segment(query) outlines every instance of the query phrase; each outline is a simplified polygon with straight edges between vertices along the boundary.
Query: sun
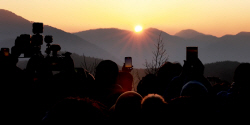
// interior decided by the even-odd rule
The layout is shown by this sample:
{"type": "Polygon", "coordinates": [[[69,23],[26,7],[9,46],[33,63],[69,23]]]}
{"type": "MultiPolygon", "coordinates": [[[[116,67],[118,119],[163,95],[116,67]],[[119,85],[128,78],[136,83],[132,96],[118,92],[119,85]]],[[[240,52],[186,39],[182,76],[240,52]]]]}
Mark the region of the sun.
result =
{"type": "Polygon", "coordinates": [[[135,32],[141,32],[143,28],[141,27],[143,26],[138,25],[134,28],[135,32]]]}

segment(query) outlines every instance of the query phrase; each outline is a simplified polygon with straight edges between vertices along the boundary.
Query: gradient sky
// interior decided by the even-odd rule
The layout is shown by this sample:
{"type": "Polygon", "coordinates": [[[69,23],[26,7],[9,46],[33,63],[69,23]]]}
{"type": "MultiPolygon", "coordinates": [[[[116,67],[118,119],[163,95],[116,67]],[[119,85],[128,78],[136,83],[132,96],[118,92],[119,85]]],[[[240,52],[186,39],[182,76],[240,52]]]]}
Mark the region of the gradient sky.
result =
{"type": "Polygon", "coordinates": [[[184,29],[192,29],[205,34],[209,34],[220,37],[226,34],[236,34],[242,31],[246,31],[250,32],[250,0],[0,0],[0,9],[5,9],[13,12],[31,21],[43,22],[44,24],[49,25],[68,32],[76,32],[90,29],[103,28],[116,28],[129,30],[133,30],[136,25],[140,25],[144,28],[148,28],[153,27],[164,31],[172,35],[184,29]]]}

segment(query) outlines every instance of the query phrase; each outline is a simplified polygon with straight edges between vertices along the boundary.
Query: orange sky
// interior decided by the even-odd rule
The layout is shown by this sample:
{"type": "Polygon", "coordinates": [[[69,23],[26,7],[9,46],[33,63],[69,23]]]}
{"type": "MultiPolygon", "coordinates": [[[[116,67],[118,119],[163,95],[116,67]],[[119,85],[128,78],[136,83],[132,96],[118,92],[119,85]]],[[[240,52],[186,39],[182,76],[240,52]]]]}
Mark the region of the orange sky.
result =
{"type": "Polygon", "coordinates": [[[116,28],[129,30],[133,30],[136,25],[141,25],[145,28],[153,27],[164,31],[172,35],[184,29],[193,29],[201,33],[214,35],[219,37],[228,34],[236,34],[242,31],[246,31],[250,32],[250,0],[0,0],[0,9],[5,9],[13,12],[31,21],[37,21],[63,30],[67,32],[76,32],[84,30],[100,28],[116,28]]]}

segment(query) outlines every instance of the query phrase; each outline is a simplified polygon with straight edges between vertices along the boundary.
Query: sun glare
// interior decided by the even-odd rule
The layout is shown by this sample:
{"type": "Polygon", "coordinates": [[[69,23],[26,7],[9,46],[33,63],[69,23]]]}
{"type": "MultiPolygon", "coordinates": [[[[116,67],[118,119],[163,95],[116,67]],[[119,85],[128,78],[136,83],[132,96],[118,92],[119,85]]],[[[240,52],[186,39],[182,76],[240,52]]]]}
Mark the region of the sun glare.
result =
{"type": "Polygon", "coordinates": [[[136,31],[134,32],[138,32],[142,31],[143,28],[141,27],[143,26],[137,25],[134,30],[136,31]]]}

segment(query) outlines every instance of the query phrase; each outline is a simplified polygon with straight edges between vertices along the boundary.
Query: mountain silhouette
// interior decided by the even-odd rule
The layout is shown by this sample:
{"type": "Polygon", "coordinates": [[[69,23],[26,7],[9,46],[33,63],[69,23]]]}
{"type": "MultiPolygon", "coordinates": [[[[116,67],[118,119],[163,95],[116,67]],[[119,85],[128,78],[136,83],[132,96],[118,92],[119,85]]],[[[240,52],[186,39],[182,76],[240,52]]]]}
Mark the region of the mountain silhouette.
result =
{"type": "MultiPolygon", "coordinates": [[[[175,48],[171,48],[171,46],[176,46],[182,43],[177,42],[182,40],[183,39],[175,36],[172,36],[160,30],[153,28],[146,29],[142,32],[140,33],[136,33],[131,31],[118,29],[114,28],[109,28],[105,29],[97,29],[84,31],[76,33],[74,34],[76,35],[87,40],[96,45],[103,48],[104,49],[111,53],[115,53],[116,58],[121,59],[119,60],[124,60],[124,57],[129,56],[131,56],[133,60],[133,66],[141,68],[145,67],[142,65],[145,64],[145,60],[152,62],[151,61],[153,56],[152,51],[154,51],[156,42],[160,34],[163,38],[163,41],[165,45],[168,49],[166,50],[169,56],[170,54],[168,53],[175,53],[176,49],[175,48]],[[169,41],[176,41],[174,42],[167,42],[169,41]]],[[[173,60],[178,60],[178,57],[171,56],[172,61],[173,60]]]]}
{"type": "Polygon", "coordinates": [[[187,30],[183,30],[175,34],[175,36],[181,37],[182,38],[189,39],[194,38],[198,36],[203,36],[206,34],[201,33],[191,29],[185,29],[187,30]]]}
{"type": "MultiPolygon", "coordinates": [[[[155,45],[160,34],[164,44],[168,57],[169,61],[174,62],[179,62],[182,64],[186,57],[186,46],[199,46],[199,57],[203,63],[210,63],[220,61],[227,61],[250,62],[250,59],[248,53],[250,53],[249,47],[250,47],[250,32],[241,32],[235,35],[226,35],[219,38],[211,35],[200,33],[191,29],[181,31],[175,35],[171,35],[158,29],[152,28],[145,29],[139,33],[132,31],[114,28],[95,29],[74,33],[68,33],[59,29],[55,28],[51,26],[45,25],[43,35],[52,35],[54,40],[53,44],[58,44],[62,46],[62,51],[69,51],[81,55],[100,58],[101,59],[112,59],[120,65],[124,62],[124,57],[129,56],[133,57],[133,66],[136,68],[145,68],[145,60],[150,62],[153,58],[152,51],[155,51],[155,45]]],[[[11,48],[14,44],[15,38],[21,34],[32,34],[32,22],[6,10],[0,9],[0,46],[11,48]]],[[[42,47],[42,51],[44,52],[46,45],[45,42],[42,47]]]]}
{"type": "Polygon", "coordinates": [[[192,40],[197,40],[197,42],[200,41],[207,41],[205,42],[212,41],[216,41],[217,37],[211,35],[207,35],[191,29],[185,29],[187,30],[183,30],[175,34],[175,36],[177,36],[185,39],[192,40]]]}
{"type": "Polygon", "coordinates": [[[241,32],[235,35],[240,36],[246,36],[246,37],[250,36],[250,32],[241,32]]]}
{"type": "Polygon", "coordinates": [[[87,40],[92,43],[100,47],[111,53],[117,53],[117,58],[121,59],[125,56],[132,56],[135,65],[141,67],[145,64],[145,60],[151,61],[153,56],[152,52],[156,49],[154,45],[157,41],[157,39],[161,33],[161,35],[166,51],[169,57],[169,61],[182,63],[186,58],[186,46],[199,46],[199,57],[203,63],[210,63],[220,61],[228,61],[250,62],[250,58],[248,56],[250,44],[250,34],[247,32],[242,32],[238,34],[234,35],[226,35],[220,38],[210,35],[206,35],[190,29],[186,30],[180,32],[175,35],[170,35],[163,31],[153,28],[146,29],[140,33],[136,33],[132,31],[124,30],[113,28],[108,28],[106,29],[95,29],[74,33],[76,35],[87,40]]]}
{"type": "MultiPolygon", "coordinates": [[[[67,51],[81,55],[100,58],[101,59],[110,59],[115,61],[116,62],[121,64],[121,61],[112,56],[111,54],[99,47],[75,35],[47,25],[44,25],[44,31],[42,34],[43,36],[48,35],[52,35],[53,37],[53,41],[55,41],[51,44],[58,44],[62,47],[61,51],[67,51]]],[[[28,34],[33,35],[32,30],[32,22],[25,19],[7,10],[0,9],[0,46],[2,47],[6,47],[10,48],[14,45],[16,37],[22,34],[28,34]]],[[[46,48],[46,43],[44,42],[42,46],[42,52],[44,52],[46,48]]]]}

